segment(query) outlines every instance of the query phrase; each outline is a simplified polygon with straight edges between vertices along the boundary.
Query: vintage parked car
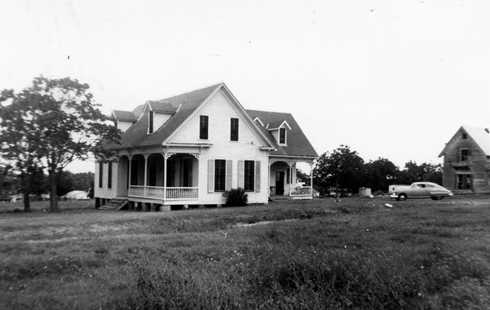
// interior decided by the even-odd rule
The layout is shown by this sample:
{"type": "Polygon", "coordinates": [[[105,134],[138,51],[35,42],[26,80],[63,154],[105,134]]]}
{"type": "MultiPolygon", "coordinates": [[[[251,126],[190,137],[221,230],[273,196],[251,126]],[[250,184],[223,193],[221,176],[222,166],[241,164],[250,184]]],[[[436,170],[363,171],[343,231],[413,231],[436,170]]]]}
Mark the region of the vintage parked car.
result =
{"type": "Polygon", "coordinates": [[[399,200],[405,200],[408,198],[430,198],[434,200],[438,200],[447,197],[453,196],[453,193],[449,190],[435,183],[429,182],[415,182],[410,185],[390,185],[389,188],[390,197],[399,200]]]}

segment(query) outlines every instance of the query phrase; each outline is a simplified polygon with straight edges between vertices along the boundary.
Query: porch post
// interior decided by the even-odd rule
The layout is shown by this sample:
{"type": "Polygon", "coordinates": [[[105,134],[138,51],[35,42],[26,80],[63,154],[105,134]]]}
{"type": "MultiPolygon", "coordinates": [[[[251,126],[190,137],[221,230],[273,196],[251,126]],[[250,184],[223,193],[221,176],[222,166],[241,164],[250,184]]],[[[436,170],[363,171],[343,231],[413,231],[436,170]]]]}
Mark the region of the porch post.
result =
{"type": "Polygon", "coordinates": [[[164,185],[163,198],[164,202],[166,201],[167,187],[167,158],[168,154],[166,153],[163,154],[164,160],[164,185]]]}
{"type": "Polygon", "coordinates": [[[288,163],[289,175],[289,177],[287,181],[289,184],[289,196],[291,196],[292,190],[291,192],[292,184],[292,165],[289,161],[288,163]]]}
{"type": "Polygon", "coordinates": [[[129,169],[128,174],[128,190],[129,190],[131,186],[131,182],[132,178],[131,179],[132,163],[132,155],[129,155],[128,157],[129,161],[128,165],[129,169]]]}
{"type": "Polygon", "coordinates": [[[149,154],[144,154],[144,183],[143,181],[144,189],[144,195],[146,198],[147,194],[147,177],[148,159],[149,154]]]}
{"type": "Polygon", "coordinates": [[[310,177],[310,190],[312,198],[313,198],[313,161],[311,162],[310,177]]]}

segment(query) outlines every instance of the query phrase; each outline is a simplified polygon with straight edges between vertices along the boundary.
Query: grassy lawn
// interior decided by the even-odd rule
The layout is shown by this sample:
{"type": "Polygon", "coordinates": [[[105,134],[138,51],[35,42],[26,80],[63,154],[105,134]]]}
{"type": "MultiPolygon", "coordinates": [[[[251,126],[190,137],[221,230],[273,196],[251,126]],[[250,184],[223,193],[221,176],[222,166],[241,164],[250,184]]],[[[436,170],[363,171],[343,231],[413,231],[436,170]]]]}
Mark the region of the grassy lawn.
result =
{"type": "MultiPolygon", "coordinates": [[[[94,209],[94,202],[91,200],[80,200],[76,201],[74,200],[65,200],[67,201],[60,200],[58,203],[60,208],[64,211],[84,211],[87,209],[94,209]]],[[[0,213],[14,213],[23,212],[24,208],[23,202],[21,201],[13,203],[7,202],[0,202],[0,213]]],[[[49,210],[49,201],[31,201],[30,207],[33,212],[41,212],[49,210]]]]}
{"type": "Polygon", "coordinates": [[[385,200],[346,199],[337,204],[334,200],[288,201],[262,206],[165,212],[134,212],[96,211],[85,206],[71,207],[72,211],[51,214],[38,211],[30,214],[0,212],[0,309],[255,309],[490,309],[490,197],[451,198],[443,201],[415,200],[394,203],[393,209],[384,207],[385,200]]]}

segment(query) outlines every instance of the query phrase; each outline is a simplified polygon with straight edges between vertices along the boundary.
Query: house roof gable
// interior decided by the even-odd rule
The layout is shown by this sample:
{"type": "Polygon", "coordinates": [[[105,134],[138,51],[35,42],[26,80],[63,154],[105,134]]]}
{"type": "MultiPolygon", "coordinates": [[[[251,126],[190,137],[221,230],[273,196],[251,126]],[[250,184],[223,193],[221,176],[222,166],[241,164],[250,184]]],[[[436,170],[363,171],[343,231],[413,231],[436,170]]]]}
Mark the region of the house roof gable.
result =
{"type": "Polygon", "coordinates": [[[454,140],[461,131],[465,132],[478,146],[483,152],[486,156],[490,156],[490,133],[488,128],[473,127],[474,126],[462,125],[456,132],[446,145],[439,155],[439,157],[444,156],[449,144],[454,140]]]}
{"type": "Polygon", "coordinates": [[[277,156],[285,156],[312,157],[310,158],[318,157],[318,155],[294,118],[290,113],[286,113],[254,110],[247,110],[247,113],[253,118],[258,118],[266,124],[277,124],[279,128],[285,121],[289,127],[289,128],[287,145],[279,145],[269,130],[263,126],[259,128],[273,141],[275,150],[270,154],[277,156]]]}
{"type": "Polygon", "coordinates": [[[114,110],[112,113],[113,116],[116,120],[124,122],[133,122],[137,120],[137,118],[133,112],[129,111],[118,110],[114,110]]]}
{"type": "Polygon", "coordinates": [[[262,127],[256,124],[223,82],[211,86],[175,96],[160,100],[150,101],[135,108],[132,113],[137,119],[134,124],[130,127],[122,134],[120,144],[116,145],[109,145],[108,148],[121,148],[142,147],[160,145],[166,142],[212,95],[222,89],[228,94],[234,104],[242,111],[244,116],[250,124],[264,140],[268,143],[270,148],[274,146],[274,141],[268,134],[263,132],[262,127]],[[147,135],[148,119],[147,115],[150,110],[173,115],[160,127],[151,134],[147,135]]]}

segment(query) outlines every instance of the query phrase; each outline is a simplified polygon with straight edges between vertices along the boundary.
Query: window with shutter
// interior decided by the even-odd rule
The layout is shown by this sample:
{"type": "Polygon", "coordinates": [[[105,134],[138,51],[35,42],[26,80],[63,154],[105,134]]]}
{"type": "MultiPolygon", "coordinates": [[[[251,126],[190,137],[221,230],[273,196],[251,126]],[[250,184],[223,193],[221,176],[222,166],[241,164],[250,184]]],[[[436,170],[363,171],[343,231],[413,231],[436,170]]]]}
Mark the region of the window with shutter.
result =
{"type": "Polygon", "coordinates": [[[233,141],[238,141],[239,137],[239,119],[237,118],[231,118],[230,129],[230,140],[233,141]]]}
{"type": "Polygon", "coordinates": [[[199,134],[200,139],[208,139],[208,125],[209,117],[206,115],[201,115],[200,118],[200,136],[199,134]]]}
{"type": "Polygon", "coordinates": [[[215,182],[214,191],[216,192],[220,192],[225,191],[226,173],[226,161],[224,160],[215,160],[215,167],[214,184],[215,182]]]}
{"type": "Polygon", "coordinates": [[[246,160],[245,162],[244,169],[244,187],[245,191],[255,191],[254,182],[255,176],[254,178],[255,170],[255,161],[246,160]]]}

